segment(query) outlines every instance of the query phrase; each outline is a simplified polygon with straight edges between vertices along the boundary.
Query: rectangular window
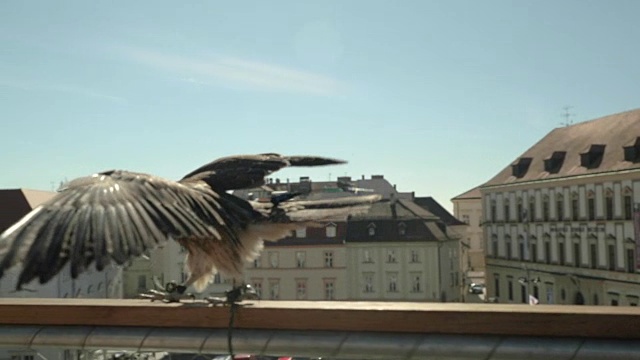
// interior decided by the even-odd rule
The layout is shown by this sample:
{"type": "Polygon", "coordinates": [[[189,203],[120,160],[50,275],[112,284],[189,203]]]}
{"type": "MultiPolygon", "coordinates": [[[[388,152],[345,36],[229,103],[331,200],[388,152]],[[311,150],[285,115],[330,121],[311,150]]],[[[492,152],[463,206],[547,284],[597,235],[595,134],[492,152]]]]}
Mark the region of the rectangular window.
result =
{"type": "Polygon", "coordinates": [[[307,297],[307,291],[306,293],[307,285],[307,280],[305,279],[297,279],[296,282],[296,299],[299,300],[305,300],[307,297]]]}
{"type": "Polygon", "coordinates": [[[277,268],[279,265],[279,253],[277,252],[269,252],[268,254],[269,260],[269,264],[271,268],[277,268]]]}
{"type": "Polygon", "coordinates": [[[500,281],[499,276],[498,274],[494,274],[494,294],[496,298],[499,298],[500,296],[500,281]]]}
{"type": "Polygon", "coordinates": [[[262,280],[259,280],[255,279],[251,282],[253,282],[253,286],[258,296],[258,298],[262,298],[262,280]]]}
{"type": "Polygon", "coordinates": [[[332,224],[331,224],[326,227],[326,237],[328,238],[332,238],[336,237],[336,225],[332,224]]]}
{"type": "Polygon", "coordinates": [[[558,221],[562,221],[564,218],[564,210],[563,201],[562,199],[558,199],[558,200],[556,203],[557,208],[556,209],[556,213],[557,219],[558,221]]]}
{"type": "Polygon", "coordinates": [[[334,289],[335,291],[335,280],[333,279],[326,279],[324,280],[325,300],[334,300],[335,298],[334,289]]]}
{"type": "Polygon", "coordinates": [[[260,257],[258,257],[254,259],[253,263],[253,267],[255,268],[259,268],[260,266],[260,257]]]}
{"type": "Polygon", "coordinates": [[[606,220],[612,220],[613,218],[613,207],[614,209],[613,202],[613,197],[609,196],[604,200],[606,201],[605,212],[606,220]]]}
{"type": "Polygon", "coordinates": [[[305,267],[306,257],[306,253],[303,251],[297,251],[295,255],[296,257],[296,267],[299,268],[303,268],[305,267]]]}
{"type": "Polygon", "coordinates": [[[597,248],[596,244],[592,244],[594,243],[590,244],[590,265],[592,269],[596,269],[597,267],[597,248]]]}
{"type": "Polygon", "coordinates": [[[214,276],[214,278],[213,283],[216,284],[221,284],[222,282],[221,276],[220,273],[216,273],[214,276]]]}
{"type": "Polygon", "coordinates": [[[412,292],[417,293],[422,292],[421,274],[419,273],[411,273],[412,292]]]}
{"type": "Polygon", "coordinates": [[[630,273],[635,273],[635,253],[633,249],[628,249],[626,250],[627,264],[627,272],[630,273]]]}
{"type": "Polygon", "coordinates": [[[325,251],[324,254],[324,261],[325,267],[331,268],[332,266],[333,268],[333,252],[331,251],[325,251]]]}
{"type": "Polygon", "coordinates": [[[521,285],[521,302],[524,303],[528,303],[527,298],[527,289],[526,285],[521,285]]]}
{"type": "Polygon", "coordinates": [[[388,292],[392,292],[393,293],[398,292],[397,277],[397,273],[389,273],[387,274],[388,280],[388,292]]]}
{"type": "Polygon", "coordinates": [[[624,216],[626,220],[630,220],[632,219],[633,209],[632,197],[629,195],[625,195],[624,198],[624,216]]]}
{"type": "Polygon", "coordinates": [[[595,199],[593,198],[589,198],[588,201],[588,219],[591,220],[595,220],[595,199]]]}
{"type": "Polygon", "coordinates": [[[493,257],[497,258],[498,256],[498,250],[499,252],[498,246],[498,242],[496,238],[495,237],[492,241],[492,243],[493,257]]]}
{"type": "Polygon", "coordinates": [[[362,256],[363,254],[363,263],[373,263],[373,260],[371,256],[371,250],[367,249],[363,249],[362,256]]]}
{"type": "Polygon", "coordinates": [[[538,260],[537,248],[537,244],[536,243],[532,243],[531,246],[531,261],[533,262],[537,262],[538,260]]]}
{"type": "Polygon", "coordinates": [[[520,260],[528,260],[526,259],[525,258],[525,250],[524,241],[519,241],[519,256],[520,260]]]}
{"type": "Polygon", "coordinates": [[[418,263],[420,262],[419,255],[418,251],[416,250],[411,250],[411,263],[418,263]]]}
{"type": "Polygon", "coordinates": [[[506,248],[506,258],[508,259],[512,259],[512,251],[511,247],[512,245],[510,239],[507,239],[506,244],[505,242],[506,248]]]}
{"type": "Polygon", "coordinates": [[[270,288],[269,290],[270,300],[278,300],[279,298],[279,280],[270,280],[269,282],[270,288]]]}
{"type": "Polygon", "coordinates": [[[469,215],[462,215],[462,220],[465,224],[469,224],[470,222],[470,220],[469,215]]]}
{"type": "Polygon", "coordinates": [[[491,220],[492,222],[496,222],[497,221],[496,216],[496,206],[497,205],[493,204],[491,206],[490,212],[491,210],[491,220]]]}
{"type": "Polygon", "coordinates": [[[551,262],[551,244],[548,240],[544,242],[545,261],[546,264],[550,264],[551,262]]]}
{"type": "Polygon", "coordinates": [[[574,256],[574,266],[576,267],[580,267],[581,265],[581,253],[580,244],[581,243],[577,242],[573,244],[574,256]]]}
{"type": "Polygon", "coordinates": [[[559,264],[561,265],[565,265],[565,247],[564,242],[559,242],[558,245],[558,256],[559,264]]]}
{"type": "Polygon", "coordinates": [[[615,245],[613,244],[609,244],[607,248],[608,248],[608,267],[610,271],[615,271],[616,269],[616,260],[615,245]]]}
{"type": "Polygon", "coordinates": [[[296,237],[299,238],[305,238],[306,236],[306,228],[295,229],[296,237]]]}
{"type": "Polygon", "coordinates": [[[513,281],[512,279],[508,279],[508,299],[509,301],[513,301],[513,281]]]}
{"type": "Polygon", "coordinates": [[[543,221],[548,222],[550,217],[550,205],[548,199],[545,199],[543,203],[543,221]]]}
{"type": "Polygon", "coordinates": [[[387,262],[390,263],[395,263],[396,261],[396,257],[395,250],[391,250],[391,249],[387,251],[387,262]]]}
{"type": "Polygon", "coordinates": [[[535,201],[530,201],[529,204],[528,219],[530,222],[534,222],[536,220],[535,213],[535,201]]]}
{"type": "Polygon", "coordinates": [[[508,203],[506,203],[504,207],[504,219],[506,222],[510,221],[510,207],[508,203]]]}
{"type": "Polygon", "coordinates": [[[138,278],[138,289],[144,289],[146,292],[147,288],[147,279],[146,275],[139,275],[138,278]]]}
{"type": "Polygon", "coordinates": [[[574,200],[573,198],[571,202],[572,210],[572,220],[574,221],[578,221],[579,217],[579,205],[578,200],[576,197],[574,200]]]}
{"type": "Polygon", "coordinates": [[[524,218],[523,215],[523,207],[521,202],[520,201],[517,205],[517,214],[518,222],[523,222],[524,218]]]}
{"type": "Polygon", "coordinates": [[[374,274],[372,273],[364,273],[363,276],[364,283],[364,287],[363,291],[366,293],[373,293],[374,291],[374,285],[373,287],[374,281],[374,274]]]}

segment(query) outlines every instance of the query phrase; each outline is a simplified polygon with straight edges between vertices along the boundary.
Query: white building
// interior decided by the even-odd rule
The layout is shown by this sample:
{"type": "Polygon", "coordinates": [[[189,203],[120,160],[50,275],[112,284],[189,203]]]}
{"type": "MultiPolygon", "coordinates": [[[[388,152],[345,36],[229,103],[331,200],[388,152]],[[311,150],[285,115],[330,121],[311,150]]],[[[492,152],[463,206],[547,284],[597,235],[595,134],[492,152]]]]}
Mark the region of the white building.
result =
{"type": "MultiPolygon", "coordinates": [[[[482,224],[483,220],[482,211],[482,198],[479,186],[456,196],[452,200],[454,207],[454,216],[459,219],[467,225],[461,235],[461,268],[464,275],[464,283],[467,285],[476,284],[485,285],[485,259],[484,240],[482,224]]],[[[467,290],[464,295],[465,301],[470,302],[484,301],[484,296],[478,298],[478,294],[471,294],[467,290]]]]}
{"type": "Polygon", "coordinates": [[[637,305],[640,297],[640,274],[636,274],[640,224],[640,212],[636,211],[640,203],[640,110],[634,110],[553,130],[488,182],[481,187],[485,218],[485,237],[487,244],[487,283],[489,294],[501,302],[528,302],[531,294],[542,303],[605,305],[637,305]]]}

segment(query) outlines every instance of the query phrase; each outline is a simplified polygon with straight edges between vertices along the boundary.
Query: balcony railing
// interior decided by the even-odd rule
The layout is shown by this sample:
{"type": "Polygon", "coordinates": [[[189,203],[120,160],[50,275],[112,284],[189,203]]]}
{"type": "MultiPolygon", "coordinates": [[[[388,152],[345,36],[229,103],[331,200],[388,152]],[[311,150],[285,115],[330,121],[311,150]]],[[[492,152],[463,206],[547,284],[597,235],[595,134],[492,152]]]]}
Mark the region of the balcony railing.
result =
{"type": "Polygon", "coordinates": [[[237,309],[233,331],[229,332],[230,308],[197,302],[170,304],[140,300],[23,299],[0,299],[0,348],[37,351],[41,349],[159,351],[202,354],[227,353],[230,333],[235,353],[290,355],[336,359],[582,359],[640,359],[640,311],[634,307],[541,306],[486,304],[397,303],[377,302],[257,301],[237,309]]]}

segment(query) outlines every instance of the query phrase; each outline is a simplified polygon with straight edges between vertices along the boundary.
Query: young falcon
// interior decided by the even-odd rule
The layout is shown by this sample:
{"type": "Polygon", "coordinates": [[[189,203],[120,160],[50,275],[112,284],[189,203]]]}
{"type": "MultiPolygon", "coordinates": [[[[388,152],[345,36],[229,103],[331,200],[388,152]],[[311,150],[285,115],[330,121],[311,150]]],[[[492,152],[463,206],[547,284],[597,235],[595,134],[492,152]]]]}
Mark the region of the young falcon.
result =
{"type": "Polygon", "coordinates": [[[191,284],[200,292],[205,289],[217,271],[242,283],[242,270],[245,261],[251,261],[259,255],[264,240],[275,241],[285,237],[294,229],[313,225],[328,219],[367,211],[371,203],[380,200],[379,195],[351,196],[325,200],[300,200],[292,193],[280,194],[272,197],[269,202],[249,202],[230,194],[229,190],[253,188],[265,185],[265,176],[287,166],[315,166],[345,163],[344,161],[314,156],[286,156],[269,153],[254,155],[244,155],[221,158],[196,169],[177,182],[151,175],[120,170],[108,171],[73,180],[65,185],[55,197],[37,207],[0,235],[0,279],[7,269],[20,264],[22,268],[16,285],[17,289],[37,278],[41,284],[48,282],[69,262],[71,276],[75,278],[93,263],[99,272],[112,261],[121,265],[171,239],[180,243],[187,251],[186,265],[189,275],[186,281],[178,286],[167,286],[166,300],[178,300],[191,284]]]}

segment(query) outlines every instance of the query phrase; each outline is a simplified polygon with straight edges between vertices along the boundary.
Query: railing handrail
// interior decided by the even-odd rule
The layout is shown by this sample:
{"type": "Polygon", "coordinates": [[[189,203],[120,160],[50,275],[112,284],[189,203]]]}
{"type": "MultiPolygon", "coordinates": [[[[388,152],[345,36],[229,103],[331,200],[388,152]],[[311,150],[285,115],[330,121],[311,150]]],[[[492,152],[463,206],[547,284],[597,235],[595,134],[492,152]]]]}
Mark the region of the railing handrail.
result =
{"type": "MultiPolygon", "coordinates": [[[[477,335],[491,335],[623,339],[640,339],[640,310],[632,307],[539,305],[434,303],[400,302],[300,301],[263,301],[251,301],[237,310],[234,327],[239,329],[306,330],[365,332],[477,335]]],[[[225,306],[212,306],[202,302],[163,303],[146,300],[102,299],[84,299],[2,298],[0,302],[0,325],[26,325],[59,326],[65,325],[94,326],[225,329],[229,326],[230,308],[225,306]]]]}

